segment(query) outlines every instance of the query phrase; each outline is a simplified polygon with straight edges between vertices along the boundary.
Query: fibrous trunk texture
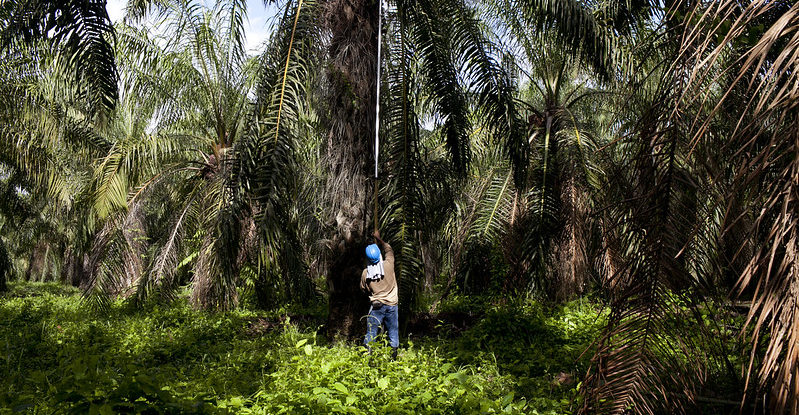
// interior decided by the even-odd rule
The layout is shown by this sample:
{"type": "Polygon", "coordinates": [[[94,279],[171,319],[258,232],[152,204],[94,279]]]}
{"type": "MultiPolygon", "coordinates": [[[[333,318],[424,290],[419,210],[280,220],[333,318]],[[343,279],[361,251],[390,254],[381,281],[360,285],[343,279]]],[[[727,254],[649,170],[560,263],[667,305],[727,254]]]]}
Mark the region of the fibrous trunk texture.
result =
{"type": "Polygon", "coordinates": [[[558,301],[566,301],[575,297],[584,291],[588,275],[588,262],[586,256],[585,224],[587,215],[586,206],[586,197],[578,186],[574,177],[572,176],[566,179],[561,189],[560,200],[562,222],[562,228],[554,243],[552,255],[552,260],[555,273],[552,290],[554,298],[558,301]]]}
{"type": "Polygon", "coordinates": [[[66,251],[64,257],[64,265],[62,269],[62,273],[61,280],[75,287],[85,287],[91,281],[90,262],[89,255],[69,247],[66,251]]]}
{"type": "Polygon", "coordinates": [[[31,251],[29,262],[26,270],[25,277],[25,281],[39,281],[43,282],[46,280],[47,266],[47,257],[51,248],[47,242],[40,240],[31,251]]]}
{"type": "Polygon", "coordinates": [[[354,337],[364,332],[360,318],[368,309],[368,304],[359,289],[360,274],[364,265],[363,256],[369,217],[368,204],[372,186],[367,179],[373,155],[373,151],[377,41],[378,4],[370,0],[331,0],[324,5],[323,18],[330,37],[328,49],[329,65],[326,73],[327,89],[327,119],[328,133],[325,159],[327,164],[326,203],[331,222],[335,224],[335,234],[331,238],[331,254],[328,267],[329,309],[328,332],[330,336],[354,337]]]}

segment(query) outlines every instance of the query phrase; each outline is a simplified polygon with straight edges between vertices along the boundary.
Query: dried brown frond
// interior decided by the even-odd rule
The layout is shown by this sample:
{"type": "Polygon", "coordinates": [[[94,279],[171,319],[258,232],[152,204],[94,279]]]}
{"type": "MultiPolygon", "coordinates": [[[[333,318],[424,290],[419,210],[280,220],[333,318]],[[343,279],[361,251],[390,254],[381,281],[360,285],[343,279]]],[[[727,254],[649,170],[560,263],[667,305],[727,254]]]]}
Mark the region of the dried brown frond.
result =
{"type": "Polygon", "coordinates": [[[765,175],[763,162],[772,165],[774,173],[763,188],[763,206],[753,225],[761,242],[738,281],[740,291],[755,289],[747,324],[752,330],[752,350],[747,375],[747,379],[757,372],[759,388],[771,388],[769,404],[773,413],[799,413],[799,136],[796,132],[799,124],[795,121],[787,124],[785,130],[780,129],[771,137],[769,154],[762,160],[754,159],[749,167],[750,174],[765,175]],[[764,337],[768,338],[764,350],[759,350],[760,341],[764,337]],[[754,366],[759,360],[759,367],[754,366]]]}
{"type": "MultiPolygon", "coordinates": [[[[714,140],[713,121],[716,116],[730,110],[728,116],[738,120],[728,135],[726,145],[735,150],[733,161],[735,180],[730,197],[743,202],[745,210],[755,214],[747,236],[756,242],[754,250],[740,249],[736,257],[748,256],[748,264],[738,280],[738,293],[754,296],[747,324],[751,330],[753,344],[747,378],[757,372],[758,390],[772,389],[768,402],[773,413],[799,413],[799,349],[799,313],[797,309],[799,290],[799,259],[797,255],[797,228],[799,224],[799,150],[796,114],[799,93],[799,3],[759,0],[747,3],[723,0],[705,9],[697,7],[690,11],[694,17],[680,45],[680,53],[695,63],[682,90],[683,97],[674,108],[674,115],[698,104],[710,111],[698,112],[689,132],[694,144],[714,140]],[[759,347],[762,338],[767,338],[764,351],[759,347]],[[739,199],[743,195],[752,195],[746,199],[739,199]]],[[[733,214],[730,226],[741,224],[745,214],[733,214]]]]}

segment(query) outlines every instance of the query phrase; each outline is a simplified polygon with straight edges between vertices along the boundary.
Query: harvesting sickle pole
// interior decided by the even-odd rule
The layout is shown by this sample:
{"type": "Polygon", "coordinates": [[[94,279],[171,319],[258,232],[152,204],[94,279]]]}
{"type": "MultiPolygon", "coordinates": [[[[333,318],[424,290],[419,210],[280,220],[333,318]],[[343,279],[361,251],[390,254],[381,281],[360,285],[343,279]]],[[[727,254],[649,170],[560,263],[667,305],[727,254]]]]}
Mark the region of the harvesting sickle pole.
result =
{"type": "Polygon", "coordinates": [[[374,231],[378,231],[378,200],[379,178],[378,166],[379,156],[379,136],[380,114],[380,94],[381,72],[381,57],[382,35],[382,0],[378,0],[378,13],[379,17],[378,24],[377,55],[376,97],[375,112],[375,123],[374,166],[374,223],[374,231]]]}
{"type": "Polygon", "coordinates": [[[275,136],[274,143],[277,144],[281,115],[284,99],[286,82],[294,39],[298,21],[300,16],[300,12],[303,4],[303,0],[299,0],[291,34],[285,67],[283,72],[283,76],[277,117],[275,131],[275,136]]]}

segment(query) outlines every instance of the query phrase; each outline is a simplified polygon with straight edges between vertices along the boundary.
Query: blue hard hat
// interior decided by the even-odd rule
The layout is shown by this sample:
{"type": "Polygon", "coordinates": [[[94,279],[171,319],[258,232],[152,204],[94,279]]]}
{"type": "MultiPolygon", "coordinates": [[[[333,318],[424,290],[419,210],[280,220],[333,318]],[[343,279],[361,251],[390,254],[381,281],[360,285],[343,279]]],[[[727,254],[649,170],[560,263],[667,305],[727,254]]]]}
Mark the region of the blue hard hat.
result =
{"type": "Polygon", "coordinates": [[[366,255],[368,259],[371,264],[376,264],[379,262],[380,258],[380,250],[376,244],[371,244],[366,247],[366,255]]]}

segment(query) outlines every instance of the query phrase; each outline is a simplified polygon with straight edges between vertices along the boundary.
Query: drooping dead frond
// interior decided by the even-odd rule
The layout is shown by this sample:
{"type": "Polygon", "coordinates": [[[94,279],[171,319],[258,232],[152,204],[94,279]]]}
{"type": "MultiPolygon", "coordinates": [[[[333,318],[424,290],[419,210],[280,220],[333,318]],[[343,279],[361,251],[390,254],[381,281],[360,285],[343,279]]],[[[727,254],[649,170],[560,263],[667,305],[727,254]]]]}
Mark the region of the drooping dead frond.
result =
{"type": "Polygon", "coordinates": [[[715,115],[727,112],[737,122],[730,129],[726,145],[735,153],[731,158],[735,176],[728,197],[737,199],[728,206],[728,233],[744,224],[751,227],[745,237],[754,242],[754,251],[743,248],[735,252],[735,260],[749,260],[738,281],[739,294],[753,296],[747,326],[751,328],[753,346],[747,377],[757,372],[758,390],[772,389],[768,404],[774,413],[794,413],[799,411],[799,355],[795,346],[799,335],[799,315],[797,311],[797,209],[797,162],[798,156],[796,110],[799,99],[799,75],[797,71],[799,48],[799,4],[758,0],[744,3],[725,1],[688,10],[673,9],[671,16],[679,16],[689,12],[691,22],[681,39],[679,53],[694,64],[688,72],[682,98],[672,111],[674,115],[693,107],[707,108],[697,113],[689,131],[695,146],[714,139],[715,115]],[[751,221],[742,211],[740,203],[745,203],[743,209],[757,213],[751,221]],[[764,351],[760,347],[759,340],[768,337],[764,351]]]}
{"type": "Polygon", "coordinates": [[[753,254],[738,283],[741,291],[754,289],[754,296],[747,323],[752,329],[753,348],[747,373],[748,379],[756,370],[760,388],[771,388],[769,405],[774,413],[799,413],[799,212],[799,136],[796,132],[799,125],[795,115],[788,115],[793,121],[782,119],[784,128],[777,129],[769,142],[770,150],[764,150],[764,160],[752,161],[748,170],[752,172],[747,180],[758,180],[751,175],[762,174],[771,177],[762,189],[764,205],[753,225],[758,239],[762,241],[762,245],[753,254]],[[762,357],[758,355],[761,351],[757,346],[766,334],[768,339],[762,357]],[[772,164],[771,172],[762,171],[763,163],[772,164]],[[757,360],[761,362],[757,368],[754,364],[757,360]]]}
{"type": "Polygon", "coordinates": [[[702,378],[702,362],[695,357],[696,345],[682,334],[686,324],[702,324],[681,307],[685,304],[692,308],[691,298],[685,290],[692,280],[680,251],[691,238],[682,230],[691,223],[682,199],[691,188],[681,179],[686,141],[683,131],[684,120],[678,119],[671,125],[663,122],[666,116],[661,107],[675,98],[670,74],[654,85],[655,94],[644,98],[645,106],[629,102],[629,111],[637,111],[637,123],[622,129],[636,138],[627,144],[620,163],[609,161],[603,200],[607,207],[603,211],[605,251],[614,255],[607,263],[615,273],[605,281],[611,296],[611,313],[606,330],[600,341],[583,391],[586,397],[583,413],[689,413],[697,382],[702,378]]]}

